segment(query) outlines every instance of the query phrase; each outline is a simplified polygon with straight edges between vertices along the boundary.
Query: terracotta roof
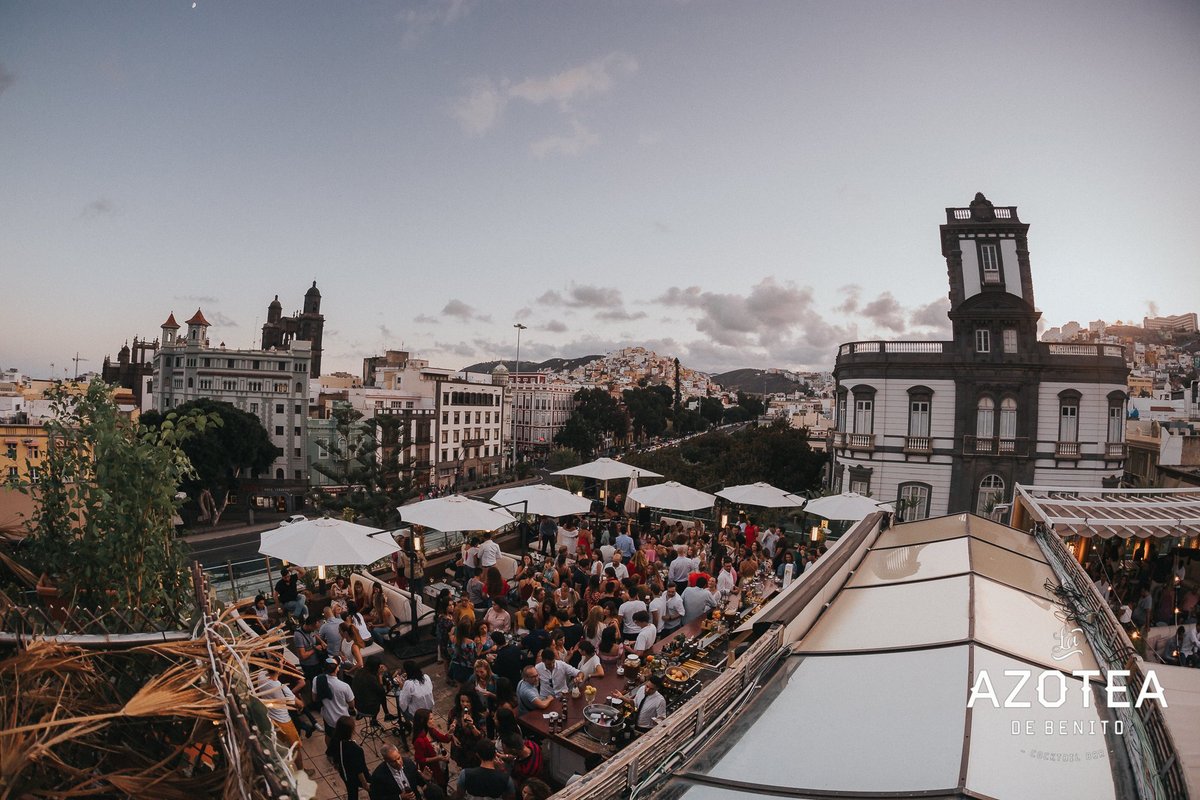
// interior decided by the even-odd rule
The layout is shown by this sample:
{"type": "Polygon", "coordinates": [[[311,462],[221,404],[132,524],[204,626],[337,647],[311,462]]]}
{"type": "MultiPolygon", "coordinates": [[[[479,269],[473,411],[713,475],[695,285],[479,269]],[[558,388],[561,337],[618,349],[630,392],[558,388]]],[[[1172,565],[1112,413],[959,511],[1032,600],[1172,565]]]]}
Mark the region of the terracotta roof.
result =
{"type": "Polygon", "coordinates": [[[188,320],[186,324],[193,325],[210,326],[210,324],[204,317],[200,309],[198,308],[195,314],[188,320]]]}
{"type": "Polygon", "coordinates": [[[166,321],[160,326],[161,328],[178,329],[180,326],[176,321],[172,312],[166,321]]]}

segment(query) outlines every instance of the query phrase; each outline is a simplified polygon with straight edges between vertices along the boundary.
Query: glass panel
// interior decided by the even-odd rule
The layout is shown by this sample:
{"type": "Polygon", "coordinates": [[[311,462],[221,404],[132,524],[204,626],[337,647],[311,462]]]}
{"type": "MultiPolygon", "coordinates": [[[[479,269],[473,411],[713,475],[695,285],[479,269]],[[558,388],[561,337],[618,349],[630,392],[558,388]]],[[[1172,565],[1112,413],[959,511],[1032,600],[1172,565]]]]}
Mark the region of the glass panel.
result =
{"type": "Polygon", "coordinates": [[[915,401],[911,403],[909,433],[910,436],[922,437],[929,437],[929,403],[925,401],[915,401]]]}
{"type": "Polygon", "coordinates": [[[980,574],[1004,584],[1052,600],[1055,596],[1044,587],[1048,580],[1054,585],[1059,584],[1049,567],[1044,561],[1030,559],[1007,550],[977,539],[970,539],[970,556],[972,570],[980,574]]]}
{"type": "Polygon", "coordinates": [[[1095,659],[1087,640],[1073,625],[1065,623],[1057,614],[1061,609],[1054,602],[1003,586],[985,578],[975,577],[975,640],[1048,668],[1066,671],[1097,668],[1095,659]]]}
{"type": "Polygon", "coordinates": [[[985,397],[980,399],[977,410],[977,416],[976,437],[989,438],[994,435],[994,402],[989,398],[985,397]]]}
{"type": "MultiPolygon", "coordinates": [[[[989,700],[978,699],[972,708],[970,745],[966,789],[987,797],[1092,798],[1099,800],[1116,797],[1109,746],[1100,724],[1106,718],[1092,696],[1088,708],[1083,708],[1083,685],[1081,680],[1066,677],[1066,701],[1058,708],[1045,708],[1038,702],[1036,681],[1041,670],[1033,669],[1033,676],[1014,700],[1030,703],[1030,708],[998,708],[989,700]],[[1046,734],[1047,722],[1053,725],[1053,734],[1046,734]],[[1085,733],[1075,733],[1077,723],[1085,733]],[[1014,723],[1020,733],[1013,735],[1014,723]]],[[[1005,670],[1030,670],[1029,664],[976,647],[973,655],[976,674],[985,669],[1002,706],[1019,678],[1004,675],[1005,670]]],[[[1058,702],[1060,685],[1057,680],[1045,684],[1044,694],[1051,702],[1058,702]]]]}
{"type": "Polygon", "coordinates": [[[968,538],[964,538],[871,551],[866,556],[847,585],[853,587],[905,582],[916,580],[945,577],[969,571],[968,552],[968,538]]]}
{"type": "Polygon", "coordinates": [[[1077,441],[1078,406],[1065,405],[1060,408],[1060,426],[1059,441],[1066,442],[1073,442],[1077,441]]]}
{"type": "Polygon", "coordinates": [[[967,531],[966,525],[967,515],[961,514],[955,516],[937,517],[889,529],[881,534],[876,541],[875,549],[900,546],[961,537],[966,535],[967,531]]]}
{"type": "Polygon", "coordinates": [[[962,640],[969,635],[969,576],[929,581],[873,586],[842,591],[800,645],[800,652],[885,649],[962,640]]]}
{"type": "Polygon", "coordinates": [[[743,719],[754,720],[735,740],[724,736],[725,752],[696,766],[696,773],[772,786],[829,791],[900,792],[950,788],[957,785],[965,726],[965,692],[968,674],[967,646],[922,651],[873,655],[801,658],[778,696],[743,712],[743,719]],[[780,742],[803,743],[802,769],[795,758],[781,757],[780,742]]]}
{"type": "Polygon", "coordinates": [[[1031,534],[1011,528],[996,522],[976,517],[972,517],[969,522],[969,530],[971,536],[1041,561],[1045,561],[1045,557],[1031,534]]]}
{"type": "Polygon", "coordinates": [[[1015,400],[1011,398],[1007,398],[1001,403],[1000,422],[1000,431],[999,436],[1003,439],[1014,439],[1016,435],[1017,407],[1015,400]]]}

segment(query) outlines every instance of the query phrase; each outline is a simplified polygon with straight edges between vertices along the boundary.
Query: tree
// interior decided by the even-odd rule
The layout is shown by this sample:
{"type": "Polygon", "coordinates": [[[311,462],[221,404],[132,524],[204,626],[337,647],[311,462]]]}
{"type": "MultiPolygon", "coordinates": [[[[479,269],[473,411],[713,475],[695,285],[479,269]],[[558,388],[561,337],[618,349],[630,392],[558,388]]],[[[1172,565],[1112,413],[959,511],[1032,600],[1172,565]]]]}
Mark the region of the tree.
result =
{"type": "Polygon", "coordinates": [[[762,415],[765,411],[765,406],[763,398],[739,391],[737,394],[738,405],[745,409],[750,419],[756,418],[762,415]]]}
{"type": "Polygon", "coordinates": [[[585,457],[590,457],[601,444],[601,431],[590,425],[588,421],[578,414],[572,414],[562,428],[553,436],[553,442],[559,449],[566,448],[585,457]]]}
{"type": "Polygon", "coordinates": [[[334,465],[330,467],[314,463],[314,469],[339,484],[339,491],[328,491],[319,487],[312,492],[312,501],[319,511],[351,520],[360,520],[380,528],[397,528],[402,523],[397,509],[415,494],[411,479],[401,475],[395,453],[385,456],[379,453],[381,447],[374,431],[392,421],[387,417],[364,420],[363,415],[347,403],[337,402],[332,411],[337,435],[335,439],[321,443],[331,454],[334,465]]]}
{"type": "Polygon", "coordinates": [[[684,435],[704,431],[708,426],[708,420],[697,411],[680,406],[673,411],[671,425],[673,433],[677,435],[684,435]]]}
{"type": "Polygon", "coordinates": [[[49,437],[39,482],[17,488],[33,497],[35,505],[25,544],[33,570],[50,576],[68,603],[103,608],[134,608],[151,618],[179,623],[181,599],[188,596],[183,547],[175,540],[176,487],[195,474],[182,445],[194,433],[202,434],[217,421],[198,411],[168,413],[154,429],[123,416],[114,401],[112,387],[95,379],[78,395],[59,385],[47,391],[53,419],[45,425],[49,437]]]}
{"type": "Polygon", "coordinates": [[[662,384],[653,386],[628,389],[623,392],[623,398],[631,420],[635,439],[641,439],[661,435],[667,428],[669,410],[672,404],[672,390],[662,384]]]}
{"type": "Polygon", "coordinates": [[[574,396],[575,408],[564,426],[554,438],[555,445],[572,449],[582,456],[589,456],[602,446],[605,436],[611,436],[615,442],[625,439],[629,423],[628,414],[607,391],[597,388],[578,390],[574,396]]]}
{"type": "Polygon", "coordinates": [[[709,397],[703,397],[700,402],[699,412],[708,422],[712,426],[720,425],[725,411],[723,404],[719,398],[709,397]]]}
{"type": "MultiPolygon", "coordinates": [[[[241,479],[267,470],[279,453],[257,416],[241,410],[231,404],[206,398],[198,398],[176,408],[174,413],[183,414],[194,412],[207,416],[213,422],[202,431],[189,437],[181,444],[194,469],[194,475],[184,480],[181,487],[199,506],[197,521],[217,525],[229,502],[230,495],[239,489],[241,479]]],[[[153,429],[159,429],[165,419],[160,412],[149,412],[142,416],[142,423],[153,429]]]]}

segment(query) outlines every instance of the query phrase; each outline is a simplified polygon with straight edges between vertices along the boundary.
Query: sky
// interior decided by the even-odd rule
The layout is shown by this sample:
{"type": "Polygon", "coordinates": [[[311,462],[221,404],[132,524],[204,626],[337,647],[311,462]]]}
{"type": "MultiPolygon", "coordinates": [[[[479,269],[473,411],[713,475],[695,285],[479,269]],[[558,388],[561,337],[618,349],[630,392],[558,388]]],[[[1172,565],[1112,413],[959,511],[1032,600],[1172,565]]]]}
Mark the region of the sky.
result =
{"type": "Polygon", "coordinates": [[[235,348],[257,346],[268,303],[278,294],[286,315],[301,309],[305,290],[317,280],[326,321],[324,370],[360,373],[362,357],[402,348],[445,368],[516,355],[516,322],[522,323],[521,360],[589,354],[640,344],[709,372],[738,367],[829,369],[843,340],[945,337],[947,283],[938,230],[948,206],[966,206],[979,190],[1028,221],[1034,291],[1046,325],[1200,311],[1200,260],[1195,240],[1200,179],[1200,2],[788,2],[452,0],[329,2],[0,0],[0,365],[40,377],[95,368],[134,336],[154,338],[169,313],[184,321],[199,306],[214,325],[209,338],[235,348]]]}

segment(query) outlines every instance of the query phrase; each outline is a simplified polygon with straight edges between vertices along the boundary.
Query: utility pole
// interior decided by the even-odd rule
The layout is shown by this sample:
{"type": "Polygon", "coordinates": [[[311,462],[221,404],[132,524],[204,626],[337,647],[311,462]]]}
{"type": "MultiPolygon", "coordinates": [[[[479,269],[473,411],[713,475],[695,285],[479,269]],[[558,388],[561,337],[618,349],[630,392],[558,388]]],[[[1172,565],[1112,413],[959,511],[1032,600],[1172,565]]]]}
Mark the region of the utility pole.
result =
{"type": "Polygon", "coordinates": [[[516,380],[520,370],[520,333],[528,327],[518,322],[513,325],[517,332],[515,369],[510,377],[510,385],[512,389],[512,416],[511,425],[512,447],[511,465],[515,475],[517,466],[517,460],[516,419],[517,415],[516,392],[516,380]]]}
{"type": "Polygon", "coordinates": [[[77,351],[73,359],[71,359],[75,365],[75,369],[74,380],[77,381],[78,379],[78,369],[80,361],[88,361],[89,359],[85,358],[81,358],[78,351],[77,351]]]}

